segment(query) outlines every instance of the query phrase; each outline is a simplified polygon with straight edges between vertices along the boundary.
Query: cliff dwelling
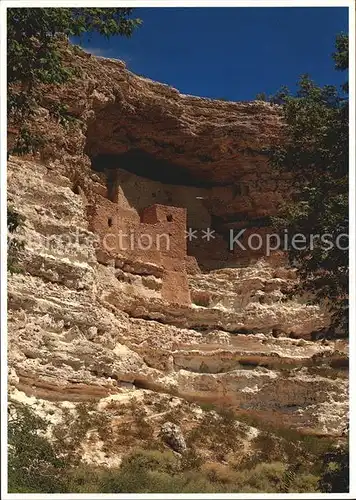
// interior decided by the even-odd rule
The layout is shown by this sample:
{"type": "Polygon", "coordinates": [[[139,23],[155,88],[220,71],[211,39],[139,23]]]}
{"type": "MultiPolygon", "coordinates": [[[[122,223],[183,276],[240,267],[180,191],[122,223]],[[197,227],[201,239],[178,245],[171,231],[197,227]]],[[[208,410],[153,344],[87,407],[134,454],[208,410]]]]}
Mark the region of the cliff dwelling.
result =
{"type": "Polygon", "coordinates": [[[268,218],[261,202],[255,210],[256,182],[245,180],[226,183],[219,183],[208,177],[200,180],[188,169],[170,161],[158,158],[141,150],[130,150],[122,154],[99,154],[92,158],[92,169],[98,173],[101,180],[95,187],[96,201],[88,210],[91,229],[100,239],[99,259],[126,259],[151,263],[159,267],[158,276],[162,280],[161,297],[168,301],[186,305],[191,303],[187,274],[219,268],[243,266],[264,255],[264,248],[243,251],[241,247],[231,248],[230,235],[242,228],[247,228],[241,240],[242,245],[253,231],[263,235],[269,231],[268,218]]]}
{"type": "MultiPolygon", "coordinates": [[[[96,199],[88,209],[90,227],[101,240],[106,233],[136,234],[137,242],[128,249],[117,240],[110,251],[102,246],[97,252],[99,262],[141,259],[159,267],[161,285],[152,282],[152,294],[180,304],[189,304],[189,275],[222,269],[245,267],[266,256],[264,246],[244,249],[250,236],[255,233],[264,238],[270,231],[270,217],[276,214],[288,191],[288,179],[270,170],[265,149],[280,138],[279,110],[265,103],[219,103],[220,108],[217,113],[212,100],[180,95],[176,89],[144,79],[131,78],[127,81],[118,83],[116,98],[93,91],[93,112],[86,123],[84,152],[91,161],[91,169],[97,176],[93,186],[96,199]],[[167,231],[175,250],[170,259],[167,250],[160,249],[157,240],[148,248],[149,235],[156,240],[159,231],[167,231]],[[155,96],[154,104],[149,95],[136,102],[136,89],[146,85],[155,96]],[[244,233],[239,240],[242,246],[231,245],[231,236],[243,229],[244,233]],[[122,100],[121,91],[130,96],[126,106],[122,100]],[[157,222],[147,221],[148,213],[154,213],[157,222]],[[191,236],[186,239],[186,230],[191,231],[191,236]]],[[[114,74],[121,78],[121,73],[116,71],[116,64],[107,59],[108,67],[115,66],[114,74]]]]}
{"type": "MultiPolygon", "coordinates": [[[[282,134],[278,108],[259,101],[232,103],[183,95],[168,86],[132,74],[121,61],[95,57],[83,52],[72,56],[85,77],[48,90],[42,103],[49,106],[55,96],[78,118],[72,128],[64,128],[47,108],[34,115],[34,125],[47,134],[48,146],[56,157],[48,162],[10,155],[8,162],[8,201],[24,220],[16,237],[23,238],[22,273],[8,273],[9,380],[14,399],[38,404],[40,415],[48,410],[49,420],[65,428],[61,415],[83,412],[83,403],[88,403],[88,420],[98,422],[98,431],[89,429],[80,449],[89,457],[118,466],[131,448],[158,442],[158,430],[167,420],[178,421],[187,437],[198,428],[198,445],[206,446],[206,415],[212,423],[210,408],[227,407],[236,413],[272,426],[303,430],[303,434],[338,436],[342,434],[348,411],[347,344],[343,339],[315,341],[313,334],[329,327],[329,311],[303,297],[290,297],[289,291],[296,281],[294,270],[284,264],[278,251],[267,258],[264,247],[243,251],[236,245],[230,250],[229,232],[245,229],[241,244],[253,233],[266,236],[270,230],[270,220],[289,193],[287,180],[270,169],[265,151],[282,134]],[[153,433],[144,434],[151,424],[153,433]]],[[[260,435],[255,427],[234,424],[232,431],[239,439],[230,456],[242,461],[241,450],[246,449],[247,460],[260,435]]],[[[214,456],[199,448],[198,453],[220,462],[226,459],[219,446],[214,456]]],[[[220,445],[214,434],[208,441],[220,445]]],[[[280,433],[276,441],[280,450],[280,433]]]]}

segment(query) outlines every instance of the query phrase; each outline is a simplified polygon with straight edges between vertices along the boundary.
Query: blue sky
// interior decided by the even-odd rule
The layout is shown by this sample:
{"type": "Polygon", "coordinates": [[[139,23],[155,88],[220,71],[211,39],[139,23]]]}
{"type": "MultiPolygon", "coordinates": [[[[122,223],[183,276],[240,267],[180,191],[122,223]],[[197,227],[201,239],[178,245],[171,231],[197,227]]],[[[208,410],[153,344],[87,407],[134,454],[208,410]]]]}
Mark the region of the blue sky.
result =
{"type": "Polygon", "coordinates": [[[258,92],[275,93],[281,85],[286,85],[294,91],[297,78],[303,73],[309,73],[318,84],[341,84],[345,76],[333,70],[333,62],[330,56],[334,49],[335,36],[339,33],[348,31],[348,17],[347,8],[136,8],[133,16],[143,19],[143,25],[136,31],[131,39],[116,37],[108,41],[98,35],[93,35],[90,41],[84,40],[80,43],[85,49],[95,54],[125,60],[129,69],[139,74],[173,86],[184,93],[214,98],[223,98],[236,101],[254,99],[258,92]]]}

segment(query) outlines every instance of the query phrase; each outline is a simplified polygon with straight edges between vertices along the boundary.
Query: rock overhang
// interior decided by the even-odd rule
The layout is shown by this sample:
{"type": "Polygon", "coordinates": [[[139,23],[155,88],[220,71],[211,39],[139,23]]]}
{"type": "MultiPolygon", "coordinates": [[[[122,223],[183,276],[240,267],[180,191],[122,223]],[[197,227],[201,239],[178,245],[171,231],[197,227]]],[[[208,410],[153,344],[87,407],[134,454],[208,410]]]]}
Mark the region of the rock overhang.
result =
{"type": "Polygon", "coordinates": [[[70,45],[64,51],[68,65],[76,67],[81,75],[62,86],[47,86],[44,90],[44,100],[56,100],[66,105],[69,113],[80,119],[84,126],[85,142],[84,151],[92,159],[100,155],[121,155],[136,149],[159,160],[171,162],[172,168],[180,168],[193,178],[203,183],[222,184],[235,183],[244,175],[254,173],[274,175],[268,163],[267,154],[271,147],[282,140],[283,132],[282,113],[278,105],[262,101],[240,102],[225,101],[183,94],[171,86],[139,76],[128,70],[123,61],[94,56],[70,45]]]}

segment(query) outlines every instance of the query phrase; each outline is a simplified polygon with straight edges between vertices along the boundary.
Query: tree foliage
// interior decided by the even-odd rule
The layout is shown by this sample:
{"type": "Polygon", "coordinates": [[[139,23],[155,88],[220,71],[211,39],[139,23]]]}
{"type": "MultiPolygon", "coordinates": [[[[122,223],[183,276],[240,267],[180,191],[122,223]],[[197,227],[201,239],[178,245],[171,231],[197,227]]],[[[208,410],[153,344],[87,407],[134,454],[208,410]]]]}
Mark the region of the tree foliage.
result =
{"type": "Polygon", "coordinates": [[[323,458],[323,473],[319,481],[319,487],[322,492],[329,493],[349,492],[349,448],[347,444],[346,446],[340,446],[325,454],[323,458]]]}
{"type": "MultiPolygon", "coordinates": [[[[348,136],[348,105],[347,82],[339,89],[334,86],[328,85],[321,87],[315,84],[308,75],[303,75],[299,82],[299,88],[296,95],[291,95],[285,87],[272,101],[282,104],[283,115],[286,126],[286,140],[283,146],[276,147],[271,153],[271,164],[284,172],[293,172],[297,193],[276,222],[278,227],[288,229],[288,235],[300,233],[306,237],[306,245],[290,245],[289,252],[290,261],[298,268],[300,280],[299,290],[312,292],[317,301],[328,300],[332,314],[332,327],[347,332],[348,326],[348,172],[349,165],[348,136]]],[[[333,55],[336,69],[344,71],[348,66],[348,37],[340,34],[336,42],[336,51],[333,55]]]]}
{"type": "Polygon", "coordinates": [[[34,493],[40,491],[51,493],[63,491],[63,472],[65,464],[53,446],[45,435],[48,425],[45,420],[36,415],[29,407],[19,403],[13,403],[9,412],[8,427],[8,483],[9,491],[14,493],[29,492],[34,493]]]}
{"type": "Polygon", "coordinates": [[[7,61],[8,87],[8,116],[13,123],[19,126],[20,134],[12,153],[21,154],[35,150],[41,145],[41,138],[33,138],[24,122],[33,112],[36,106],[36,85],[41,84],[62,84],[74,75],[74,70],[66,65],[63,60],[60,42],[63,37],[82,36],[96,32],[105,37],[120,36],[130,37],[134,31],[142,22],[138,19],[130,19],[133,9],[127,8],[10,8],[7,12],[7,37],[8,57],[7,61]]]}
{"type": "Polygon", "coordinates": [[[20,256],[25,244],[16,236],[16,232],[23,222],[23,217],[11,206],[7,206],[7,227],[8,231],[7,248],[8,251],[7,268],[11,273],[16,273],[22,271],[19,263],[20,256]]]}
{"type": "MultiPolygon", "coordinates": [[[[230,413],[222,412],[221,417],[211,426],[211,418],[202,423],[196,446],[190,441],[187,452],[181,456],[164,447],[162,443],[139,441],[141,447],[127,446],[119,468],[89,465],[82,461],[83,451],[82,445],[95,430],[99,439],[107,444],[102,449],[111,454],[122,453],[122,448],[111,442],[112,438],[108,432],[111,427],[111,418],[107,416],[103,422],[103,415],[95,403],[82,403],[76,406],[76,413],[62,407],[62,419],[52,419],[52,423],[38,415],[38,410],[17,401],[9,401],[8,441],[8,485],[10,493],[164,493],[200,493],[207,492],[222,493],[241,492],[280,493],[343,492],[348,491],[349,466],[347,445],[330,446],[330,441],[311,436],[301,435],[288,429],[267,433],[261,429],[258,437],[252,441],[248,455],[242,458],[243,449],[235,450],[234,446],[228,451],[229,462],[218,460],[212,456],[207,459],[200,449],[203,444],[206,453],[211,447],[200,437],[205,436],[213,443],[221,420],[226,431],[230,425],[229,436],[236,432],[236,421],[230,413]]],[[[126,429],[119,426],[115,431],[118,441],[123,443],[126,429]]]]}

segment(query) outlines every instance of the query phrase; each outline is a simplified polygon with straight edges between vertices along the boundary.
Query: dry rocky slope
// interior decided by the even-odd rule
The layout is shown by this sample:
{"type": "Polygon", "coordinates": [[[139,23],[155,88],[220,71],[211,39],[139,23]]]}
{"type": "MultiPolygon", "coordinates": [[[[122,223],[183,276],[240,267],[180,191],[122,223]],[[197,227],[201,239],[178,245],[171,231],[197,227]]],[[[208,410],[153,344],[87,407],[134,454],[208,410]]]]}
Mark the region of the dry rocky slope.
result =
{"type": "Polygon", "coordinates": [[[75,407],[76,402],[98,400],[99,407],[111,399],[120,400],[145,393],[164,401],[162,415],[174,404],[212,402],[272,423],[318,434],[340,435],[347,419],[347,346],[344,340],[313,341],[312,333],[328,324],[328,315],[322,307],[309,304],[307,298],[287,298],[287,292],[296,277],[280,254],[266,258],[255,252],[240,254],[227,251],[226,231],[249,224],[250,228],[259,226],[261,218],[274,214],[289,191],[287,179],[278,178],[270,171],[264,151],[281,136],[283,129],[277,107],[261,102],[233,103],[183,95],[173,88],[130,73],[120,61],[97,58],[78,50],[67,49],[67,59],[82,70],[81,77],[63,87],[43,89],[43,99],[33,127],[44,131],[48,140],[47,150],[39,158],[8,158],[8,201],[25,219],[19,234],[24,238],[23,272],[8,276],[9,388],[13,397],[59,409],[64,405],[75,407]],[[125,254],[122,258],[111,259],[96,247],[87,209],[108,193],[108,177],[113,169],[117,172],[118,188],[122,204],[117,208],[136,217],[146,207],[155,203],[187,208],[188,226],[199,229],[213,227],[217,237],[209,244],[203,241],[188,243],[187,271],[191,304],[178,304],[163,299],[160,267],[125,254]],[[80,121],[65,129],[47,111],[54,102],[63,102],[80,121]]]}

